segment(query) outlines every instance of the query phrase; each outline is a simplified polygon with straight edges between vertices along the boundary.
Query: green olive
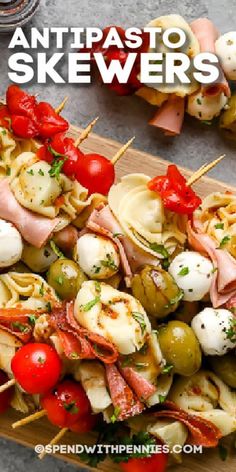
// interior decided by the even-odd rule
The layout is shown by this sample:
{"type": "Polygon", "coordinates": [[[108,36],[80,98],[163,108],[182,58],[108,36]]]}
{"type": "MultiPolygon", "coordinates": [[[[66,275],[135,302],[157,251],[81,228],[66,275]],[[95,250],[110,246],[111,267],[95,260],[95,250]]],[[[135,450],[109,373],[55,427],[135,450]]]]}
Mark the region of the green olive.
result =
{"type": "Polygon", "coordinates": [[[178,309],[174,315],[177,320],[185,322],[185,323],[190,324],[194,316],[199,313],[200,309],[199,308],[199,304],[197,301],[191,302],[186,301],[182,301],[179,306],[178,309]]]}
{"type": "Polygon", "coordinates": [[[171,321],[167,324],[160,327],[159,332],[159,341],[161,350],[165,359],[168,364],[173,365],[173,371],[178,374],[185,376],[191,376],[199,370],[201,366],[201,350],[197,339],[193,331],[185,322],[175,320],[177,321],[171,321]]]}
{"type": "Polygon", "coordinates": [[[170,274],[163,269],[150,266],[144,266],[133,278],[131,287],[134,297],[139,300],[149,315],[155,318],[162,318],[173,312],[177,309],[180,300],[182,296],[182,292],[179,288],[170,274]]]}
{"type": "Polygon", "coordinates": [[[232,353],[229,353],[221,357],[217,356],[211,358],[210,361],[212,367],[215,373],[229,386],[233,388],[236,388],[236,355],[232,353]]]}
{"type": "Polygon", "coordinates": [[[22,262],[20,261],[18,262],[9,268],[9,271],[13,272],[22,273],[31,273],[31,270],[22,262]]]}
{"type": "Polygon", "coordinates": [[[71,300],[75,298],[79,289],[80,289],[83,282],[87,280],[86,276],[75,262],[68,259],[59,259],[50,266],[47,276],[47,280],[50,286],[54,288],[59,297],[63,300],[71,300]]]}
{"type": "Polygon", "coordinates": [[[227,108],[221,115],[219,123],[220,128],[223,129],[225,137],[228,137],[229,139],[236,140],[236,94],[232,95],[228,102],[227,107],[227,108]]]}

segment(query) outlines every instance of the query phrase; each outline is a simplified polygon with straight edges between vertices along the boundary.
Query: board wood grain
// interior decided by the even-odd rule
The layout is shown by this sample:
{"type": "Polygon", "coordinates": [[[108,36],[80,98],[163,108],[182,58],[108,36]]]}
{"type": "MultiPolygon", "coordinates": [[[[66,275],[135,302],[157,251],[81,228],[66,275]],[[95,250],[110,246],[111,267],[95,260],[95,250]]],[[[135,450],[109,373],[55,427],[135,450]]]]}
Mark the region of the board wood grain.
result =
{"type": "MultiPolygon", "coordinates": [[[[49,423],[46,419],[42,419],[21,428],[13,430],[11,426],[13,422],[21,418],[23,415],[13,410],[11,410],[0,417],[0,436],[17,442],[26,446],[33,447],[37,444],[48,444],[58,431],[58,429],[49,423]]],[[[184,459],[182,464],[173,468],[179,472],[217,472],[223,467],[229,472],[235,472],[236,468],[236,451],[234,445],[234,437],[225,439],[229,454],[226,462],[222,462],[217,449],[205,450],[203,454],[197,454],[193,455],[185,454],[184,459]]],[[[153,156],[135,149],[129,149],[116,166],[117,174],[118,178],[128,173],[135,172],[142,172],[152,176],[165,172],[168,162],[157,156],[153,156]]],[[[122,145],[114,141],[91,134],[81,147],[84,151],[100,153],[111,159],[122,145]]],[[[194,186],[198,193],[203,197],[214,191],[223,191],[228,190],[236,192],[236,188],[222,182],[214,180],[208,177],[204,177],[194,186]]],[[[81,436],[68,432],[63,439],[63,444],[93,444],[95,436],[92,434],[88,434],[81,436]]],[[[121,471],[119,467],[108,460],[103,463],[98,465],[98,469],[89,469],[92,470],[99,470],[105,472],[116,472],[121,471]]],[[[57,456],[79,466],[85,467],[84,463],[81,463],[78,456],[71,454],[62,455],[58,454],[57,456]]],[[[73,137],[78,137],[80,130],[72,126],[69,134],[73,137]]],[[[219,176],[220,178],[222,166],[227,165],[227,160],[219,165],[219,176]]],[[[190,176],[192,172],[186,169],[181,169],[186,176],[190,176]]]]}

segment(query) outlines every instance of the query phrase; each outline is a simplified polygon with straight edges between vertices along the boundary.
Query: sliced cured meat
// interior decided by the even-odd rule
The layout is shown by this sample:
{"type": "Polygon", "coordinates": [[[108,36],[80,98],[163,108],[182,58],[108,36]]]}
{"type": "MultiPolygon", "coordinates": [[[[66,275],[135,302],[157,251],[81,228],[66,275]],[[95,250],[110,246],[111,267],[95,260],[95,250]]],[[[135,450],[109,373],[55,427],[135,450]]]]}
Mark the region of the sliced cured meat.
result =
{"type": "Polygon", "coordinates": [[[216,270],[213,277],[210,291],[210,295],[213,306],[216,308],[224,304],[236,295],[236,261],[226,250],[217,248],[214,240],[208,235],[194,230],[189,221],[188,223],[187,229],[188,237],[188,242],[193,249],[206,255],[211,259],[216,270]]]}
{"type": "Polygon", "coordinates": [[[19,204],[11,190],[7,179],[0,181],[0,199],[1,203],[0,208],[0,217],[14,224],[21,234],[24,240],[38,248],[42,247],[46,242],[57,225],[58,223],[58,219],[50,219],[34,213],[26,209],[19,204]]]}
{"type": "Polygon", "coordinates": [[[149,122],[149,124],[162,130],[166,136],[175,136],[180,134],[184,118],[185,101],[183,97],[179,97],[174,95],[175,96],[170,96],[170,98],[161,106],[153,117],[149,122]]]}
{"type": "MultiPolygon", "coordinates": [[[[215,42],[219,36],[219,32],[218,31],[210,20],[206,18],[200,18],[193,21],[190,25],[193,32],[198,40],[201,52],[208,52],[214,54],[216,53],[215,48],[215,42]]],[[[228,98],[231,94],[229,85],[220,66],[219,67],[219,77],[217,82],[212,84],[202,86],[202,92],[207,95],[214,96],[218,95],[223,92],[228,98]]]]}
{"type": "Polygon", "coordinates": [[[173,402],[168,401],[163,404],[164,409],[157,412],[153,413],[155,417],[172,418],[183,423],[188,429],[189,433],[189,438],[188,440],[191,444],[198,445],[208,448],[217,446],[220,438],[222,437],[222,433],[214,424],[207,420],[203,418],[196,415],[190,414],[186,412],[180,408],[173,402]]]}
{"type": "Polygon", "coordinates": [[[149,382],[139,373],[132,367],[123,367],[123,369],[119,363],[119,369],[123,377],[131,388],[135,393],[139,399],[141,401],[145,401],[149,399],[156,391],[156,387],[149,382]]]}
{"type": "Polygon", "coordinates": [[[26,343],[31,339],[33,331],[33,327],[28,316],[32,315],[39,316],[41,312],[35,312],[35,310],[15,308],[0,308],[0,327],[18,338],[24,343],[26,343]]]}
{"type": "Polygon", "coordinates": [[[137,398],[121,375],[118,369],[115,364],[106,365],[106,375],[109,389],[113,405],[115,409],[116,413],[116,419],[122,421],[126,419],[139,414],[143,411],[145,407],[137,398]]]}

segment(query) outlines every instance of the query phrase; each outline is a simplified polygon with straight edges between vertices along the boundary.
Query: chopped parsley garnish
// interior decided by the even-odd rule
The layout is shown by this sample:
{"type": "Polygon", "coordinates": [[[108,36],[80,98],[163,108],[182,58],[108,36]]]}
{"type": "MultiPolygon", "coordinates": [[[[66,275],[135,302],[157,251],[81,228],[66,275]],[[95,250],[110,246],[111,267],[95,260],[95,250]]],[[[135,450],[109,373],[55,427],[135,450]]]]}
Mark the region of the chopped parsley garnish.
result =
{"type": "Polygon", "coordinates": [[[37,359],[40,364],[44,364],[45,362],[45,358],[41,357],[40,357],[37,359]]]}
{"type": "Polygon", "coordinates": [[[186,266],[184,267],[179,271],[177,275],[181,276],[185,276],[189,274],[189,268],[186,266]]]}
{"type": "Polygon", "coordinates": [[[219,247],[221,248],[225,246],[230,240],[231,239],[229,235],[227,235],[223,237],[220,243],[219,247]]]}
{"type": "Polygon", "coordinates": [[[47,302],[46,304],[46,308],[49,314],[50,313],[52,312],[52,307],[50,302],[47,302]]]}
{"type": "Polygon", "coordinates": [[[69,412],[71,414],[77,414],[79,411],[79,409],[75,402],[74,401],[70,403],[66,403],[66,401],[63,406],[64,406],[65,410],[69,412]]]}
{"type": "Polygon", "coordinates": [[[32,176],[34,176],[34,174],[33,169],[31,169],[27,171],[28,174],[32,176]]]}
{"type": "Polygon", "coordinates": [[[135,364],[135,368],[138,370],[144,370],[147,366],[148,368],[148,363],[142,362],[136,362],[135,364]]]}
{"type": "Polygon", "coordinates": [[[11,175],[11,169],[8,165],[6,168],[6,175],[9,176],[11,175]]]}
{"type": "Polygon", "coordinates": [[[162,372],[162,374],[169,374],[173,368],[173,365],[169,364],[167,364],[163,367],[162,372]]]}
{"type": "Polygon", "coordinates": [[[55,280],[57,284],[62,286],[64,281],[64,277],[63,276],[59,276],[55,278],[55,280]]]}
{"type": "Polygon", "coordinates": [[[50,177],[54,177],[58,179],[60,175],[62,168],[65,162],[68,159],[66,155],[61,154],[56,151],[50,146],[48,146],[48,151],[53,155],[54,159],[51,165],[51,170],[50,168],[49,173],[50,177]]]}
{"type": "Polygon", "coordinates": [[[166,396],[164,395],[159,395],[159,403],[164,403],[166,399],[166,396]]]}
{"type": "Polygon", "coordinates": [[[40,176],[44,176],[45,175],[42,169],[39,169],[38,173],[40,176]]]}
{"type": "Polygon", "coordinates": [[[83,312],[84,311],[86,312],[92,309],[99,301],[100,303],[100,296],[96,296],[96,297],[84,305],[82,305],[83,312]]]}
{"type": "Polygon", "coordinates": [[[167,259],[169,258],[169,254],[167,250],[164,246],[165,245],[158,244],[154,242],[149,244],[150,249],[157,253],[158,253],[163,256],[163,258],[167,259]]]}
{"type": "Polygon", "coordinates": [[[111,254],[106,254],[106,258],[105,260],[101,260],[101,264],[103,267],[110,268],[116,270],[117,270],[118,267],[117,266],[112,258],[111,254]]]}
{"type": "Polygon", "coordinates": [[[56,254],[58,258],[62,258],[64,259],[65,257],[61,250],[60,250],[56,244],[53,240],[50,240],[50,245],[54,253],[56,254]]]}
{"type": "Polygon", "coordinates": [[[33,326],[35,326],[35,325],[37,318],[35,315],[29,315],[28,318],[29,323],[33,326]]]}
{"type": "Polygon", "coordinates": [[[40,289],[39,290],[39,294],[42,296],[44,296],[44,285],[42,282],[40,289]]]}
{"type": "Polygon", "coordinates": [[[3,129],[1,132],[2,135],[6,135],[7,133],[6,129],[3,129]]]}
{"type": "Polygon", "coordinates": [[[201,120],[202,123],[209,126],[212,125],[212,121],[208,120],[201,120]]]}
{"type": "Polygon", "coordinates": [[[119,407],[115,407],[113,415],[110,417],[111,423],[115,423],[116,422],[118,418],[120,413],[120,409],[119,407]]]}
{"type": "Polygon", "coordinates": [[[17,321],[13,322],[12,323],[12,327],[18,330],[22,333],[26,333],[29,332],[29,327],[17,321]]]}
{"type": "Polygon", "coordinates": [[[236,318],[234,318],[232,317],[230,321],[230,327],[226,332],[226,336],[232,343],[236,343],[236,318]]]}
{"type": "Polygon", "coordinates": [[[224,229],[224,223],[218,223],[216,224],[215,225],[215,229],[224,229]]]}
{"type": "Polygon", "coordinates": [[[144,314],[143,314],[139,312],[132,312],[132,315],[135,320],[140,326],[142,334],[145,332],[146,328],[146,324],[144,318],[144,314]]]}
{"type": "Polygon", "coordinates": [[[197,100],[196,100],[199,105],[203,104],[202,103],[200,99],[201,98],[197,98],[197,100]]]}

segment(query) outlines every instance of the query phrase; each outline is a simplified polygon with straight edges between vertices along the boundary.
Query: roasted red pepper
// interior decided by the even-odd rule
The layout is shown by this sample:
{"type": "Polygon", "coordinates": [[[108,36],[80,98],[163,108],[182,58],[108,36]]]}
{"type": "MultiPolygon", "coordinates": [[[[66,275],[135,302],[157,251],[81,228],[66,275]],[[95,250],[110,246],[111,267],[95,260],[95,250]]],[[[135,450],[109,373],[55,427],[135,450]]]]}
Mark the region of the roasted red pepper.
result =
{"type": "Polygon", "coordinates": [[[153,191],[157,192],[161,195],[163,202],[165,208],[176,213],[181,214],[185,214],[190,215],[198,208],[201,203],[201,199],[196,194],[187,184],[185,177],[179,172],[178,168],[174,165],[169,165],[168,167],[167,174],[163,176],[158,176],[151,180],[148,184],[148,188],[153,191]]]}
{"type": "Polygon", "coordinates": [[[66,175],[70,177],[74,177],[76,175],[78,166],[78,160],[84,157],[84,155],[74,144],[74,139],[66,137],[64,133],[58,133],[49,141],[43,146],[37,151],[37,155],[39,159],[44,160],[51,164],[57,160],[63,160],[64,162],[61,170],[66,175]]]}
{"type": "Polygon", "coordinates": [[[11,127],[11,119],[9,111],[6,105],[1,105],[0,108],[0,126],[4,127],[5,128],[10,129],[11,127]]]}
{"type": "Polygon", "coordinates": [[[39,133],[40,137],[45,138],[50,138],[58,133],[67,131],[69,127],[69,123],[65,119],[58,115],[50,104],[46,102],[40,102],[37,106],[36,110],[37,118],[39,125],[39,133]]]}
{"type": "Polygon", "coordinates": [[[35,97],[30,95],[15,85],[12,85],[7,88],[6,99],[7,107],[0,112],[0,124],[4,125],[9,129],[9,122],[11,122],[11,126],[14,133],[21,138],[31,138],[38,137],[43,139],[52,138],[56,133],[67,131],[69,127],[69,123],[65,119],[58,115],[50,104],[46,102],[42,102],[38,104],[35,97]],[[3,115],[6,111],[8,124],[7,125],[3,115]]]}

